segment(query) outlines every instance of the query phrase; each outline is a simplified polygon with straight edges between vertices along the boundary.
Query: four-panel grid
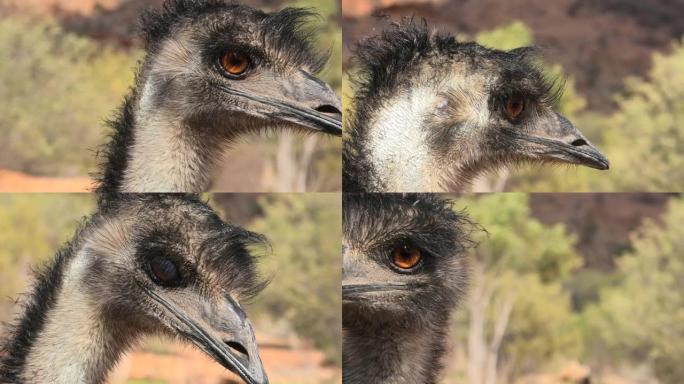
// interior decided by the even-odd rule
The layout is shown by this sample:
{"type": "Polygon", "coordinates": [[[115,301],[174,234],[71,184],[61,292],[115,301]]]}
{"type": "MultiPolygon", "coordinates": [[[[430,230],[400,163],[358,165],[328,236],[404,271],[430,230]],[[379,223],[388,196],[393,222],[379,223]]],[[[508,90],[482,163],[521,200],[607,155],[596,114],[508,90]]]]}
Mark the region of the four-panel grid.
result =
{"type": "Polygon", "coordinates": [[[499,384],[684,383],[684,294],[684,47],[683,4],[659,1],[594,3],[581,1],[331,0],[0,0],[0,366],[0,383],[184,384],[189,383],[499,384]]]}

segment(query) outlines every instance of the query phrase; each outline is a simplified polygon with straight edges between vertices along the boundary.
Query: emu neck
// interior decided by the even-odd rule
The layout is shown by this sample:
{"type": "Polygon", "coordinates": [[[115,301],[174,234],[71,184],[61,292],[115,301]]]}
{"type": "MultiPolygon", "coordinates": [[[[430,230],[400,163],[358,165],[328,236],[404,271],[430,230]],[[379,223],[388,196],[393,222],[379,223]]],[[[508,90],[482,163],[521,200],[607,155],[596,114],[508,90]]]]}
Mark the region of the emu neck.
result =
{"type": "Polygon", "coordinates": [[[135,117],[135,126],[133,130],[133,142],[127,153],[128,165],[124,172],[121,187],[121,192],[204,192],[210,187],[210,175],[215,161],[221,154],[220,140],[212,136],[210,132],[198,132],[180,117],[161,110],[147,110],[143,105],[135,117]]]}
{"type": "Polygon", "coordinates": [[[135,337],[123,329],[124,320],[109,317],[105,322],[103,315],[84,286],[85,258],[76,256],[68,265],[54,305],[44,313],[45,319],[44,325],[37,333],[25,360],[25,365],[21,375],[24,382],[37,384],[50,383],[97,383],[104,382],[108,373],[135,337]]]}
{"type": "Polygon", "coordinates": [[[344,384],[391,384],[430,384],[435,383],[442,365],[441,361],[444,349],[444,341],[445,337],[441,326],[434,329],[416,328],[411,330],[403,329],[397,329],[397,324],[378,324],[378,326],[362,327],[351,329],[344,329],[343,364],[344,384]]]}

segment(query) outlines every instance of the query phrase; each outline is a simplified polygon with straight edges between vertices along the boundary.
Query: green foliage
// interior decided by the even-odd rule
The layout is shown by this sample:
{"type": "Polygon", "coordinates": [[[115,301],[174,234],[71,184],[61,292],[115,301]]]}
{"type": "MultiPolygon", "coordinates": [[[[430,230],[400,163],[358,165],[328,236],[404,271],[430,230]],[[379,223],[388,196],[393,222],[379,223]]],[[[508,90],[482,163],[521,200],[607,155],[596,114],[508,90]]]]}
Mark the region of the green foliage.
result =
{"type": "Polygon", "coordinates": [[[131,83],[137,53],[125,54],[103,46],[89,39],[63,32],[55,22],[16,16],[9,18],[0,18],[0,96],[3,102],[0,106],[0,129],[4,138],[0,142],[0,165],[22,171],[44,174],[81,174],[92,169],[94,162],[93,150],[103,142],[103,121],[117,105],[131,83]]]}
{"type": "Polygon", "coordinates": [[[314,341],[315,345],[323,350],[331,361],[340,364],[341,354],[341,300],[339,288],[341,284],[339,243],[341,245],[341,198],[332,194],[308,194],[306,195],[283,195],[259,200],[265,215],[248,226],[253,230],[268,235],[273,247],[273,255],[263,258],[261,268],[267,276],[272,276],[271,284],[255,301],[253,308],[256,315],[267,315],[275,319],[286,319],[297,333],[314,341]]]}
{"type": "MultiPolygon", "coordinates": [[[[579,357],[583,349],[581,331],[571,310],[570,297],[559,282],[542,282],[537,274],[527,274],[505,273],[496,277],[500,281],[501,287],[498,295],[502,296],[513,293],[515,297],[515,302],[504,343],[503,354],[504,363],[512,377],[546,368],[558,360],[579,357]]],[[[495,312],[489,315],[494,318],[495,312]]]]}
{"type": "Polygon", "coordinates": [[[524,194],[495,194],[472,198],[457,199],[457,207],[466,206],[471,218],[486,229],[486,233],[476,236],[479,246],[471,251],[472,278],[468,310],[458,312],[457,333],[461,343],[467,344],[474,325],[473,320],[479,306],[484,306],[484,330],[486,340],[492,340],[496,323],[501,317],[507,301],[512,305],[509,322],[499,352],[499,364],[512,378],[541,367],[557,358],[571,358],[580,354],[582,349],[580,331],[572,312],[569,293],[563,289],[563,284],[580,264],[580,259],[574,250],[575,238],[567,233],[563,225],[547,226],[531,217],[528,196],[524,194]]]}
{"type": "Polygon", "coordinates": [[[521,21],[515,21],[508,25],[502,26],[490,31],[481,32],[477,35],[476,40],[481,45],[502,50],[509,50],[525,46],[530,46],[533,42],[533,31],[521,21]]]}
{"type": "Polygon", "coordinates": [[[647,79],[629,78],[625,81],[626,93],[617,97],[619,111],[609,119],[610,129],[605,132],[604,139],[613,167],[610,174],[611,190],[646,191],[665,191],[680,190],[684,183],[684,130],[681,125],[684,120],[684,40],[674,46],[671,54],[654,53],[652,66],[647,79]]]}
{"type": "Polygon", "coordinates": [[[486,266],[488,270],[497,272],[512,271],[524,274],[531,273],[540,276],[543,282],[562,281],[567,278],[572,271],[579,266],[581,261],[574,249],[575,238],[567,233],[564,226],[559,224],[549,227],[530,217],[529,195],[517,194],[498,194],[486,195],[476,199],[459,199],[457,206],[468,206],[467,210],[475,221],[484,227],[486,232],[476,238],[480,245],[474,250],[473,257],[486,266]]]}
{"type": "Polygon", "coordinates": [[[28,274],[32,268],[53,257],[55,253],[72,235],[81,218],[88,215],[94,208],[94,202],[92,196],[84,195],[68,195],[50,194],[42,195],[20,194],[6,194],[0,196],[0,265],[0,296],[7,297],[13,297],[26,288],[28,274]]]}
{"type": "Polygon", "coordinates": [[[637,232],[632,235],[632,250],[625,254],[618,264],[621,280],[617,286],[604,289],[601,293],[601,302],[585,311],[588,325],[587,338],[594,359],[612,362],[627,358],[635,363],[649,362],[657,377],[664,383],[684,383],[684,367],[681,363],[684,359],[684,297],[681,290],[684,282],[684,199],[680,197],[671,201],[661,223],[648,219],[637,232]]]}

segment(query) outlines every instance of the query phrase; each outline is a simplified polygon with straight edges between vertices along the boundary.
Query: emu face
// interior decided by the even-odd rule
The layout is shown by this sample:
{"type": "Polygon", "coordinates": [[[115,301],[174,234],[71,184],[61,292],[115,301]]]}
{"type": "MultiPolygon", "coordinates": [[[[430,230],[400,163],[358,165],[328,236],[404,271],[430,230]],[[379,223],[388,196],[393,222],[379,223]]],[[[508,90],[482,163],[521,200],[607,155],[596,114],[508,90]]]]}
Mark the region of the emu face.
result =
{"type": "Polygon", "coordinates": [[[248,383],[268,383],[267,378],[260,360],[252,326],[239,303],[256,294],[262,285],[258,280],[254,261],[247,248],[252,244],[262,242],[261,236],[222,222],[208,206],[198,201],[170,196],[127,197],[115,210],[120,213],[113,218],[101,219],[83,248],[89,257],[81,265],[89,293],[107,318],[118,318],[143,333],[160,333],[192,343],[221,365],[235,373],[248,383]]]}
{"type": "Polygon", "coordinates": [[[466,164],[472,166],[478,163],[495,164],[505,164],[518,161],[538,161],[577,164],[603,170],[608,169],[610,162],[583,135],[573,124],[554,110],[562,89],[544,76],[535,63],[533,50],[526,47],[507,52],[491,50],[472,44],[465,44],[452,56],[427,59],[419,70],[422,78],[433,78],[431,85],[435,91],[432,97],[432,113],[424,116],[430,150],[443,160],[465,156],[466,164]]]}
{"type": "Polygon", "coordinates": [[[187,0],[169,0],[161,12],[148,14],[142,21],[148,53],[141,75],[146,79],[140,102],[142,110],[152,113],[161,111],[192,127],[226,136],[233,136],[242,131],[278,126],[341,135],[341,106],[339,98],[329,86],[314,76],[325,62],[314,50],[303,28],[311,14],[306,10],[289,8],[275,13],[265,13],[242,5],[230,5],[220,0],[195,1],[187,0]]]}
{"type": "Polygon", "coordinates": [[[361,42],[356,52],[358,68],[353,113],[349,121],[348,135],[344,141],[344,182],[348,189],[364,191],[430,192],[461,187],[485,171],[521,162],[549,162],[582,165],[603,170],[609,168],[609,162],[572,123],[558,113],[555,108],[562,88],[547,78],[540,69],[532,48],[515,49],[507,52],[485,48],[475,43],[460,43],[452,36],[437,34],[426,26],[406,22],[389,28],[380,35],[361,42]]]}
{"type": "Polygon", "coordinates": [[[389,332],[391,327],[397,327],[409,333],[443,320],[450,312],[466,287],[466,268],[462,250],[467,237],[464,231],[465,218],[453,211],[448,203],[432,195],[345,194],[343,208],[343,326],[348,332],[370,331],[389,332]]]}

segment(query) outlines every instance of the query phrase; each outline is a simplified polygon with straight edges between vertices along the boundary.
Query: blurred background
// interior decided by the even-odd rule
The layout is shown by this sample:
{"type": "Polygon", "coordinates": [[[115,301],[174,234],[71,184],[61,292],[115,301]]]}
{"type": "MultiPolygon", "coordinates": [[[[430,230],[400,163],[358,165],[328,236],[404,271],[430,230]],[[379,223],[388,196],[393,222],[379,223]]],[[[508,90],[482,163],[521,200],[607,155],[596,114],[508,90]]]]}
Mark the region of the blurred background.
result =
{"type": "Polygon", "coordinates": [[[684,196],[664,194],[544,194],[498,193],[455,198],[455,209],[467,211],[473,220],[486,229],[473,237],[480,245],[471,250],[471,283],[468,296],[461,304],[452,325],[451,353],[446,360],[448,367],[444,382],[472,384],[671,384],[684,383],[684,244],[684,196]]]}
{"type": "MultiPolygon", "coordinates": [[[[272,383],[341,383],[341,306],[340,289],[341,199],[338,194],[284,194],[270,195],[217,194],[208,196],[210,203],[226,220],[266,235],[273,249],[260,256],[260,273],[272,283],[245,308],[254,325],[262,359],[272,383]]],[[[28,290],[32,280],[31,270],[51,258],[66,240],[70,239],[81,218],[90,214],[95,208],[94,196],[83,194],[0,194],[0,325],[10,321],[18,309],[15,300],[28,290]]],[[[110,384],[191,384],[199,383],[232,384],[243,382],[192,347],[157,338],[149,338],[142,346],[126,356],[110,376],[110,384]]],[[[0,340],[5,328],[0,327],[0,340]]]]}
{"type": "MultiPolygon", "coordinates": [[[[431,26],[454,34],[462,40],[475,40],[484,45],[501,49],[510,49],[521,46],[535,45],[541,48],[547,70],[550,74],[567,78],[566,90],[559,107],[611,160],[611,170],[606,172],[568,166],[554,167],[527,166],[486,176],[476,181],[473,186],[473,191],[604,191],[681,191],[684,186],[684,24],[684,2],[665,0],[556,0],[552,2],[543,0],[343,0],[343,69],[347,77],[354,74],[354,67],[351,56],[358,39],[378,34],[391,21],[398,21],[403,17],[425,18],[431,26]]],[[[343,95],[346,108],[354,91],[346,80],[343,95]]]]}
{"type": "MultiPolygon", "coordinates": [[[[143,54],[136,30],[137,19],[145,8],[161,6],[163,0],[0,0],[0,137],[0,190],[21,192],[82,191],[91,188],[90,174],[95,170],[97,148],[106,141],[106,122],[120,106],[132,83],[136,64],[143,54]]],[[[218,191],[243,192],[341,191],[341,144],[339,138],[282,133],[268,137],[248,137],[230,150],[229,160],[216,170],[214,189],[218,191]]],[[[340,92],[341,86],[341,51],[342,41],[338,0],[250,0],[242,2],[266,10],[276,10],[286,6],[312,7],[322,16],[314,21],[319,49],[331,52],[330,60],[320,76],[340,92]]]]}

